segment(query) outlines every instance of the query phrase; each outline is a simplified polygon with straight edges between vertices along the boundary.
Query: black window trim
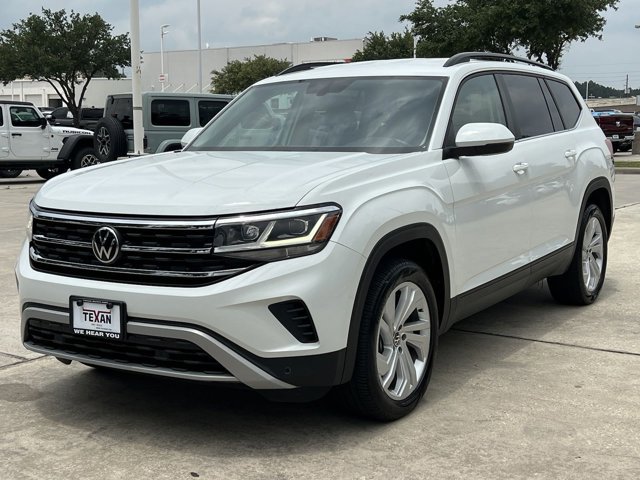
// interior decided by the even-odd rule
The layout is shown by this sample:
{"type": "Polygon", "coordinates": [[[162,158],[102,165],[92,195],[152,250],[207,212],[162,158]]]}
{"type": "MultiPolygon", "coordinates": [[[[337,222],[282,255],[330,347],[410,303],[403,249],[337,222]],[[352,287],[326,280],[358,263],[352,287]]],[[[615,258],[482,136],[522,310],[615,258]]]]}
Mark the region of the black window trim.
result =
{"type": "MultiPolygon", "coordinates": [[[[560,110],[558,106],[558,102],[552,90],[547,83],[550,81],[555,81],[567,87],[580,109],[578,116],[574,124],[571,128],[567,128],[566,125],[564,131],[571,131],[576,129],[584,113],[584,107],[581,101],[577,99],[573,90],[567,83],[560,79],[545,76],[543,79],[555,104],[558,111],[560,113],[560,110]]],[[[560,117],[564,125],[564,119],[561,113],[560,117]]]]}
{"type": "Polygon", "coordinates": [[[560,112],[556,101],[552,95],[546,81],[542,78],[538,78],[538,82],[541,89],[551,117],[553,127],[555,132],[561,132],[567,130],[564,120],[560,112]],[[556,124],[557,122],[554,118],[554,111],[559,119],[560,123],[559,125],[556,124]]]}
{"type": "Polygon", "coordinates": [[[516,126],[511,110],[506,106],[509,97],[505,98],[504,90],[501,86],[496,74],[500,71],[487,70],[485,71],[475,72],[463,78],[458,85],[455,97],[449,112],[449,118],[447,124],[447,128],[444,136],[442,148],[445,149],[451,147],[455,147],[455,138],[451,139],[451,135],[453,116],[460,92],[465,83],[470,80],[480,76],[493,76],[502,105],[507,127],[517,137],[515,130],[516,126]]]}

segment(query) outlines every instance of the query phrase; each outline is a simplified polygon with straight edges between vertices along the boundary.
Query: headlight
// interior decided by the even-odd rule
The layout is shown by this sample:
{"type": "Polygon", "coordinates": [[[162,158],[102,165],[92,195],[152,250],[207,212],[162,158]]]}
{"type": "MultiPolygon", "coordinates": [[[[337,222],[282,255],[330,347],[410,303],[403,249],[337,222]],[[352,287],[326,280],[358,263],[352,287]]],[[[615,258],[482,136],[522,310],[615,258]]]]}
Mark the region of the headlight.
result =
{"type": "Polygon", "coordinates": [[[219,219],[215,225],[214,247],[213,253],[230,257],[268,261],[278,260],[315,253],[323,248],[330,238],[341,215],[341,209],[336,204],[287,211],[219,219]]]}

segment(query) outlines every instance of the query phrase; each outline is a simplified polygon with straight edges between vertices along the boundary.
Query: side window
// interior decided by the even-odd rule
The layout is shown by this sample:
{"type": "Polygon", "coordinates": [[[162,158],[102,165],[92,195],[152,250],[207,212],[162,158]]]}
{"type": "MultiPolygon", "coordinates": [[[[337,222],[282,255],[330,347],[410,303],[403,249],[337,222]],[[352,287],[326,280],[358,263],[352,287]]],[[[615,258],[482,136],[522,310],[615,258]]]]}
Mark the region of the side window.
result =
{"type": "Polygon", "coordinates": [[[460,88],[453,111],[446,144],[452,146],[455,142],[455,137],[459,129],[466,124],[473,123],[484,122],[506,124],[506,120],[504,110],[496,82],[493,75],[482,75],[470,79],[464,82],[460,88]]]}
{"type": "Polygon", "coordinates": [[[564,123],[565,128],[568,129],[573,128],[576,124],[581,111],[581,107],[572,92],[569,86],[561,82],[547,79],[546,81],[557,106],[564,123]]]}
{"type": "Polygon", "coordinates": [[[157,99],[151,101],[151,121],[153,125],[160,126],[188,126],[191,124],[189,107],[189,101],[185,100],[163,99],[157,99]]]}
{"type": "Polygon", "coordinates": [[[129,129],[133,128],[133,118],[132,97],[127,97],[113,98],[112,96],[113,100],[112,105],[109,109],[111,113],[111,116],[115,118],[120,121],[124,129],[129,129]]]}
{"type": "Polygon", "coordinates": [[[198,102],[198,107],[199,125],[202,126],[206,125],[215,115],[227,105],[227,102],[221,101],[214,101],[202,100],[198,102]]]}
{"type": "Polygon", "coordinates": [[[15,106],[11,106],[10,109],[11,122],[13,126],[20,127],[41,127],[40,118],[37,113],[35,109],[31,107],[15,106]]]}
{"type": "Polygon", "coordinates": [[[551,115],[552,121],[555,131],[563,131],[565,128],[558,109],[554,100],[546,84],[543,79],[539,79],[539,83],[541,87],[549,110],[551,115]]]}
{"type": "Polygon", "coordinates": [[[550,113],[541,88],[536,77],[532,76],[506,74],[503,77],[513,109],[514,116],[520,131],[518,139],[532,137],[547,134],[554,131],[550,113]]]}

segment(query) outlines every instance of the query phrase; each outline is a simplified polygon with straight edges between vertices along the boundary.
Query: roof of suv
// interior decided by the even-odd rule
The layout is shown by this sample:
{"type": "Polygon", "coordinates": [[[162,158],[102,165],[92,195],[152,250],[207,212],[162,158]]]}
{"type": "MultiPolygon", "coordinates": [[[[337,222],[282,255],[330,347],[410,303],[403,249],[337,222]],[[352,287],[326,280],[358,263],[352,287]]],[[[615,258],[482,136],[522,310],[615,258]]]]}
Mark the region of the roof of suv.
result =
{"type": "Polygon", "coordinates": [[[460,54],[450,58],[416,58],[344,63],[319,67],[285,74],[263,80],[260,84],[266,83],[316,78],[375,76],[424,76],[451,77],[459,73],[465,74],[474,71],[491,69],[530,72],[561,78],[565,77],[546,66],[526,59],[507,55],[480,53],[473,52],[460,54]]]}

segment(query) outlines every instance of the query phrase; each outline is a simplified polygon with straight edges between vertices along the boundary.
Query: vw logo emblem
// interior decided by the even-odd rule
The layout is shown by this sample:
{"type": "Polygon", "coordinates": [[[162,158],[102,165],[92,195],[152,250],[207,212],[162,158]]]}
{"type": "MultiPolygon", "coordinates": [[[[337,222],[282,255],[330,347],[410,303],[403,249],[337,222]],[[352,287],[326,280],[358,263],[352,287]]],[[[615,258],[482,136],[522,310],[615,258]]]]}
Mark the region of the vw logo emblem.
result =
{"type": "Polygon", "coordinates": [[[96,258],[101,262],[105,264],[111,264],[115,262],[119,255],[120,251],[120,239],[117,231],[110,227],[102,227],[95,231],[92,240],[92,250],[96,258]]]}

